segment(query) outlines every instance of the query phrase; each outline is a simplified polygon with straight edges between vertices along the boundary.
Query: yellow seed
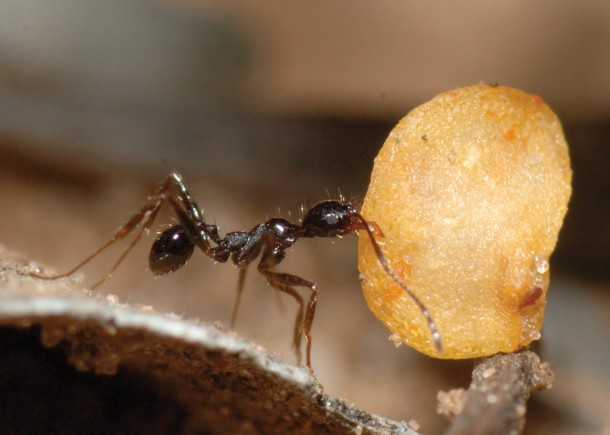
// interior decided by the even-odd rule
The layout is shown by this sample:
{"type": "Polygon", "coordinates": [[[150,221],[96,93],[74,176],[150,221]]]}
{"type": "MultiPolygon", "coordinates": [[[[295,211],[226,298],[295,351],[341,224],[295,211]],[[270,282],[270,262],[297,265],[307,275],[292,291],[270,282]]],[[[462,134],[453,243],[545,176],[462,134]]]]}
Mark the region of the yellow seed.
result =
{"type": "Polygon", "coordinates": [[[411,111],[392,131],[376,159],[362,210],[363,217],[379,225],[385,236],[378,239],[391,266],[428,308],[440,331],[443,347],[441,355],[435,348],[427,324],[417,306],[381,268],[365,234],[361,234],[359,242],[359,266],[364,294],[369,307],[382,322],[405,343],[426,354],[442,358],[468,358],[518,350],[540,336],[549,279],[548,260],[555,246],[571,192],[571,171],[567,145],[558,118],[540,97],[507,87],[478,84],[444,93],[411,111]]]}

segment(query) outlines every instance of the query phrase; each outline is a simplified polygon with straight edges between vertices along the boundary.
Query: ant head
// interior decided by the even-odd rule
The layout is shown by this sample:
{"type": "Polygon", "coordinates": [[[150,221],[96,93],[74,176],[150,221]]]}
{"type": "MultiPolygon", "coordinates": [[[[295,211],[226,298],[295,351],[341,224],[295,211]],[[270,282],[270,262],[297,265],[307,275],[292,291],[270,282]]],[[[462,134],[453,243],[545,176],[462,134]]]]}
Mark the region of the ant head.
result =
{"type": "Polygon", "coordinates": [[[150,251],[149,258],[149,267],[153,274],[157,276],[166,274],[177,270],[186,264],[193,253],[194,249],[194,245],[181,225],[176,225],[169,228],[159,235],[153,244],[150,251]]]}
{"type": "Polygon", "coordinates": [[[319,203],[311,208],[305,215],[302,221],[302,225],[303,237],[335,237],[345,235],[363,227],[364,221],[354,206],[350,204],[332,200],[328,200],[319,203]]]}

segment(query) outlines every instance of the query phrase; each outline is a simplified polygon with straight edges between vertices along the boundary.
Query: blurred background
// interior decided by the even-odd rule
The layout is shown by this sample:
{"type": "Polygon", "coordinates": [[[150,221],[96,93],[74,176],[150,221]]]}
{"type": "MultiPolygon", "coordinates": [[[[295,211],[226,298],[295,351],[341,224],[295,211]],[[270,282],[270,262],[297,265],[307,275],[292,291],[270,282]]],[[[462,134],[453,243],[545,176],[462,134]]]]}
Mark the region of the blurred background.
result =
{"type": "MultiPolygon", "coordinates": [[[[574,194],[556,253],[543,338],[538,351],[554,368],[558,379],[552,390],[534,395],[528,410],[528,433],[583,434],[610,433],[610,253],[610,3],[600,0],[580,1],[560,0],[497,2],[475,0],[447,3],[386,0],[301,2],[117,0],[0,0],[0,245],[60,271],[67,270],[108,239],[115,229],[142,205],[155,186],[172,168],[181,171],[209,221],[217,223],[223,232],[249,229],[273,216],[299,220],[302,207],[340,194],[357,201],[363,199],[375,155],[395,123],[411,109],[441,92],[481,81],[492,81],[540,95],[560,116],[570,145],[574,171],[574,194]]],[[[468,386],[473,361],[436,361],[403,346],[395,350],[387,332],[368,310],[359,290],[355,236],[335,241],[299,241],[279,268],[316,282],[321,293],[313,329],[313,365],[327,391],[369,411],[396,419],[417,419],[425,433],[439,433],[446,423],[436,413],[436,391],[468,386]]],[[[196,253],[188,267],[171,276],[154,279],[145,266],[150,238],[141,243],[102,291],[155,309],[229,324],[238,272],[196,253]]],[[[296,306],[285,297],[280,305],[265,281],[252,266],[235,330],[290,362],[295,361],[289,345],[296,306]]],[[[84,271],[87,282],[102,277],[120,250],[109,252],[84,271]]],[[[159,218],[154,231],[173,221],[169,211],[159,218]]]]}

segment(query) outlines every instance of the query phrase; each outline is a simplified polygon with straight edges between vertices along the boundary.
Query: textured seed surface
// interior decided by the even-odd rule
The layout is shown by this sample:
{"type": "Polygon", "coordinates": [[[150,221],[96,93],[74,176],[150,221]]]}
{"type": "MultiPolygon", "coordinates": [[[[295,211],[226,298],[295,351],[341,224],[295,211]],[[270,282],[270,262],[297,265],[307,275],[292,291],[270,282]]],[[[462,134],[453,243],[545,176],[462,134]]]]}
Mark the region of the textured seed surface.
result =
{"type": "Polygon", "coordinates": [[[442,94],[413,110],[394,128],[377,156],[362,211],[365,218],[378,224],[386,236],[378,238],[392,267],[427,306],[442,335],[443,351],[440,355],[435,348],[428,327],[417,306],[379,266],[366,235],[361,235],[359,242],[359,264],[364,294],[369,307],[382,322],[405,343],[426,354],[442,358],[467,358],[514,351],[540,337],[549,278],[549,258],[555,246],[571,192],[571,171],[567,145],[558,118],[540,97],[507,87],[478,84],[442,94]]]}

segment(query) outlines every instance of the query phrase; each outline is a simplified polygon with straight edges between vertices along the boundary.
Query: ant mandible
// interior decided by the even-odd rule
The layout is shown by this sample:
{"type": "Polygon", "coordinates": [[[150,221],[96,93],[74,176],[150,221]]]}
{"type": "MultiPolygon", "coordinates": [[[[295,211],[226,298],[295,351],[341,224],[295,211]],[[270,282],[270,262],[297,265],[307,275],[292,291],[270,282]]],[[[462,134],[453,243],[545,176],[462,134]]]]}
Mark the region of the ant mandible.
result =
{"type": "Polygon", "coordinates": [[[124,238],[137,227],[141,226],[136,235],[112,266],[107,275],[93,285],[92,290],[107,281],[146,231],[150,229],[162,205],[167,202],[173,209],[179,222],[162,232],[153,243],[149,256],[149,267],[154,275],[163,275],[177,270],[185,265],[197,247],[213,260],[224,263],[230,259],[239,270],[237,295],[231,319],[231,328],[234,324],[243,288],[247,266],[260,257],[257,268],[272,287],[293,297],[299,305],[294,327],[293,346],[299,364],[301,359],[301,340],[304,335],[306,342],[306,367],[313,373],[311,365],[311,329],[315,313],[318,291],[315,284],[292,274],[276,272],[272,269],[284,259],[286,249],[291,247],[299,238],[338,237],[363,229],[368,235],[379,263],[390,277],[404,290],[419,308],[426,321],[436,348],[441,353],[442,347],[440,332],[429,311],[423,303],[391,268],[374,236],[384,236],[376,224],[366,221],[352,204],[331,200],[324,201],[315,205],[306,212],[299,226],[281,218],[273,218],[247,232],[243,231],[228,232],[224,238],[219,235],[217,226],[205,222],[202,211],[190,194],[180,174],[174,170],[165,179],[143,207],[118,229],[112,237],[96,251],[66,273],[54,275],[34,273],[29,275],[43,279],[60,279],[73,274],[114,243],[124,238]],[[311,293],[306,306],[303,298],[293,287],[307,287],[311,293]]]}

